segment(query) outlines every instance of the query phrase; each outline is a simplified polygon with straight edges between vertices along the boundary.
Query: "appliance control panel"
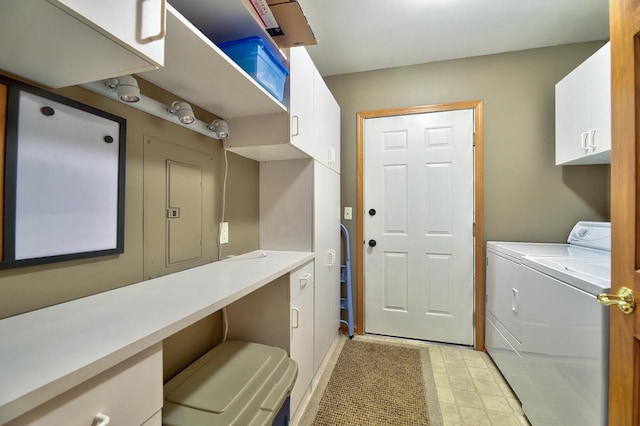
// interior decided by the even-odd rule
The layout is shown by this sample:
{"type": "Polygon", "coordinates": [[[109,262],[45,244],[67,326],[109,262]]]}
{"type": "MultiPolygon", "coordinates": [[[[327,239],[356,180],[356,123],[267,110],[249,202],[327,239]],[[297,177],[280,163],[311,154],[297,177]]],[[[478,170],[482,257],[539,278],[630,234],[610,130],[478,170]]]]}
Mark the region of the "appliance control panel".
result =
{"type": "Polygon", "coordinates": [[[569,244],[595,249],[609,251],[611,250],[611,222],[597,222],[579,221],[574,227],[570,233],[567,240],[569,244]]]}

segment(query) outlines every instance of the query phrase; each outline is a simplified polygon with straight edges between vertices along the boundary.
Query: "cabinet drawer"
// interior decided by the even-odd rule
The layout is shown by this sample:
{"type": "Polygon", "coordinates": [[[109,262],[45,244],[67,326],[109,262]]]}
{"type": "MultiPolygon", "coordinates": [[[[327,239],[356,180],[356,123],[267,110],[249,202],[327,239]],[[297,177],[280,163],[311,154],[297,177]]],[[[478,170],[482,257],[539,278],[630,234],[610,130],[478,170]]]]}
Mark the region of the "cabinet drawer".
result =
{"type": "Polygon", "coordinates": [[[162,408],[162,345],[159,343],[53,399],[7,424],[7,426],[29,425],[36,426],[64,425],[69,426],[84,426],[99,424],[94,420],[99,413],[110,417],[109,425],[141,425],[149,420],[149,425],[154,425],[153,417],[162,408]]]}
{"type": "Polygon", "coordinates": [[[304,290],[313,286],[314,284],[314,263],[315,262],[311,261],[303,265],[290,272],[290,300],[295,299],[297,295],[301,293],[304,290]]]}

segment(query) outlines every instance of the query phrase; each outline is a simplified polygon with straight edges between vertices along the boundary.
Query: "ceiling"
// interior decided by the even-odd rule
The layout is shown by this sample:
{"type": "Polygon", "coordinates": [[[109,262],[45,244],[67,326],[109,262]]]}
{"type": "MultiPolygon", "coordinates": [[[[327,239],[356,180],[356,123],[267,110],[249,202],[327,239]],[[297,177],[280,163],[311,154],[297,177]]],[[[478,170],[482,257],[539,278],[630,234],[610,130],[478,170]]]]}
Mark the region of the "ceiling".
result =
{"type": "Polygon", "coordinates": [[[318,41],[318,46],[306,46],[321,74],[326,76],[431,62],[586,41],[608,39],[608,0],[354,0],[298,0],[318,41]]]}

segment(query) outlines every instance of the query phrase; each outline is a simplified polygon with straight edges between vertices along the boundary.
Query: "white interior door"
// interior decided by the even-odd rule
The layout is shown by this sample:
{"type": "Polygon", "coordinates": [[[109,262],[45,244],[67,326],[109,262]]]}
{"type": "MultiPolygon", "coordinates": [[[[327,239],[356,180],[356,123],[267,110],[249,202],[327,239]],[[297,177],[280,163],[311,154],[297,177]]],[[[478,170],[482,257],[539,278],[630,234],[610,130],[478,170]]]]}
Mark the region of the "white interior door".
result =
{"type": "Polygon", "coordinates": [[[473,344],[474,274],[474,247],[473,224],[474,216],[473,109],[365,119],[364,132],[364,232],[366,248],[364,258],[365,332],[379,334],[469,345],[473,344]]]}

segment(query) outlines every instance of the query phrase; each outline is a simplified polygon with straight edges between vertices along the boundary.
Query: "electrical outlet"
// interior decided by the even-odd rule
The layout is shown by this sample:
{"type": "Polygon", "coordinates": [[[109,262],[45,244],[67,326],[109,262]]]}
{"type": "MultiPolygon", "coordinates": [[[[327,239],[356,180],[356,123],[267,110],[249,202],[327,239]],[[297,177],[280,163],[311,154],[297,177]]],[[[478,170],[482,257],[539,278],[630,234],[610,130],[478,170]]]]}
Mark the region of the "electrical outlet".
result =
{"type": "Polygon", "coordinates": [[[344,219],[347,220],[351,220],[352,218],[352,207],[344,207],[344,219]]]}
{"type": "Polygon", "coordinates": [[[228,222],[222,222],[221,224],[220,222],[219,236],[220,244],[225,244],[229,243],[229,233],[228,222]]]}

